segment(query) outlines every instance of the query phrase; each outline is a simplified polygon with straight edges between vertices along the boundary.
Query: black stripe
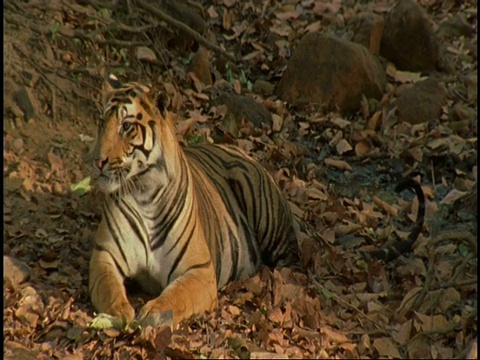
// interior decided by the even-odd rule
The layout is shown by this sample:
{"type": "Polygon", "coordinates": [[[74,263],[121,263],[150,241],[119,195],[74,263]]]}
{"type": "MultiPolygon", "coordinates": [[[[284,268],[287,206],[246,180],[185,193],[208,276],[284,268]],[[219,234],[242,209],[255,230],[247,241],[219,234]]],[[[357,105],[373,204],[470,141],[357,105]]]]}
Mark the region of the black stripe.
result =
{"type": "MultiPolygon", "coordinates": [[[[165,256],[168,256],[176,247],[181,241],[183,238],[187,228],[191,223],[191,220],[193,216],[193,209],[190,209],[188,220],[185,222],[184,223],[185,225],[182,230],[181,234],[180,234],[175,242],[170,249],[166,252],[165,256]]],[[[192,234],[193,232],[194,227],[193,226],[189,236],[191,236],[191,232],[192,234]]],[[[181,221],[182,223],[184,222],[182,221],[181,221]]]]}
{"type": "Polygon", "coordinates": [[[231,246],[231,259],[232,265],[229,277],[229,280],[233,280],[236,279],[239,265],[241,266],[241,264],[238,264],[238,260],[239,246],[238,240],[234,235],[229,225],[228,228],[228,240],[231,246]]]}
{"type": "Polygon", "coordinates": [[[113,225],[110,221],[111,218],[114,222],[116,226],[116,228],[119,228],[118,225],[112,215],[114,215],[112,213],[108,211],[108,207],[106,205],[104,208],[104,218],[105,218],[108,229],[121,253],[124,261],[127,265],[128,264],[126,255],[123,249],[120,244],[120,241],[113,225]]]}
{"type": "Polygon", "coordinates": [[[181,250],[173,263],[167,278],[167,283],[171,283],[171,278],[172,274],[173,274],[178,266],[178,265],[183,258],[188,246],[190,243],[193,237],[193,230],[195,229],[192,229],[192,233],[190,235],[186,240],[181,250]]]}

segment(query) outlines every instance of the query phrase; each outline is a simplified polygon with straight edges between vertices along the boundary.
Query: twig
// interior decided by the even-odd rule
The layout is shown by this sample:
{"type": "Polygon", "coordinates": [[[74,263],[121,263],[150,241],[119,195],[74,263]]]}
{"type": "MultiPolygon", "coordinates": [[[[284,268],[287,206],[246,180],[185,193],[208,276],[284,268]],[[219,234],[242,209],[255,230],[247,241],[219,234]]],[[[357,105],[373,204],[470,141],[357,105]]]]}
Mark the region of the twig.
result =
{"type": "MultiPolygon", "coordinates": [[[[67,38],[77,38],[85,40],[89,40],[96,44],[103,45],[107,45],[123,47],[129,47],[146,46],[151,44],[148,42],[140,42],[117,40],[112,40],[100,39],[96,37],[94,33],[87,34],[82,31],[70,29],[65,27],[60,27],[57,32],[60,35],[67,38]]],[[[45,28],[31,23],[25,23],[18,20],[13,17],[5,18],[5,22],[6,21],[21,27],[28,27],[33,31],[41,34],[48,35],[51,33],[50,29],[45,28]]]]}
{"type": "Polygon", "coordinates": [[[187,25],[171,17],[161,10],[143,0],[139,0],[138,4],[150,13],[155,15],[168,24],[177,28],[185,32],[194,38],[194,40],[204,46],[208,49],[213,51],[223,56],[232,62],[236,62],[236,59],[233,55],[229,54],[218,46],[212,43],[206,39],[200,34],[191,28],[187,25]]]}
{"type": "Polygon", "coordinates": [[[436,290],[444,288],[451,288],[449,287],[457,288],[470,285],[475,284],[479,281],[478,280],[476,277],[474,278],[462,281],[456,282],[457,283],[453,282],[450,281],[446,283],[437,285],[433,287],[432,286],[432,290],[436,290]]]}
{"type": "Polygon", "coordinates": [[[361,315],[375,325],[378,329],[382,329],[382,326],[381,326],[362,311],[349,303],[340,297],[330,291],[313,278],[312,279],[313,283],[319,288],[328,292],[337,302],[342,304],[352,309],[361,315]]]}

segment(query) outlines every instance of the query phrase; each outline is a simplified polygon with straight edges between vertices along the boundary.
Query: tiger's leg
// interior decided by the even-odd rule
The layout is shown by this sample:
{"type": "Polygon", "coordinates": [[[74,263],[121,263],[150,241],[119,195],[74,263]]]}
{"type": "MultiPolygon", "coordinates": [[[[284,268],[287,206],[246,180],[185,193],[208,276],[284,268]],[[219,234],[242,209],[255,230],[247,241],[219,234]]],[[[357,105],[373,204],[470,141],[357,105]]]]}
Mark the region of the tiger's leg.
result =
{"type": "Polygon", "coordinates": [[[118,269],[111,254],[106,251],[94,249],[92,255],[90,262],[89,277],[89,290],[92,302],[96,310],[100,313],[107,313],[121,319],[125,317],[128,322],[134,319],[135,311],[127,299],[123,276],[118,269]]]}
{"type": "Polygon", "coordinates": [[[171,309],[173,313],[173,327],[182,320],[191,316],[191,315],[213,310],[217,305],[217,286],[216,277],[213,269],[213,265],[209,262],[206,268],[198,268],[190,270],[176,279],[166,287],[160,296],[146,303],[140,312],[139,319],[147,318],[150,314],[160,313],[171,309]]]}

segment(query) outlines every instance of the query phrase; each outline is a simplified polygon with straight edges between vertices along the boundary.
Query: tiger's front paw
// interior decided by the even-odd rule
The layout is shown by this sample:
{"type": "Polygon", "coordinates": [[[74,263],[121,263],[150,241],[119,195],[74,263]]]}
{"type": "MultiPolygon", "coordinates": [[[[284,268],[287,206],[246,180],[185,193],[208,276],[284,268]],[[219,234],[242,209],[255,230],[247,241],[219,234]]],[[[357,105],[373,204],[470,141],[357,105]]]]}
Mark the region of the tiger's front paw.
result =
{"type": "Polygon", "coordinates": [[[107,309],[104,312],[113,316],[114,316],[120,320],[121,320],[125,319],[128,324],[131,321],[135,318],[135,311],[134,309],[128,301],[123,301],[119,302],[115,302],[107,309]]]}
{"type": "Polygon", "coordinates": [[[158,327],[165,326],[173,327],[173,311],[170,309],[164,309],[164,307],[159,306],[155,299],[147,303],[141,310],[137,318],[141,324],[145,327],[149,325],[154,327],[158,327]]]}

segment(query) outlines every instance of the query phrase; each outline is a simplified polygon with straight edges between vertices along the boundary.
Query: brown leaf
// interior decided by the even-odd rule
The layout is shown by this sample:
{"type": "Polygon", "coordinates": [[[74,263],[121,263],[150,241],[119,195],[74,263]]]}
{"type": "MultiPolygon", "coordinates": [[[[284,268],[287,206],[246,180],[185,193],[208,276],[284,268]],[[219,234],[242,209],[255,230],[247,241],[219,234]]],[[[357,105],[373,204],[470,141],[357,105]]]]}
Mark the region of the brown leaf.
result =
{"type": "Polygon", "coordinates": [[[401,358],[400,354],[397,347],[395,345],[392,341],[391,338],[385,337],[381,337],[383,338],[378,338],[374,339],[373,344],[374,347],[378,352],[381,357],[388,356],[392,358],[397,358],[395,359],[401,358]]]}
{"type": "Polygon", "coordinates": [[[342,160],[338,160],[329,158],[326,158],[324,161],[325,165],[330,166],[337,168],[341,170],[346,170],[351,171],[352,169],[350,165],[346,162],[342,160]]]}
{"type": "Polygon", "coordinates": [[[240,310],[237,306],[233,305],[229,305],[228,307],[228,311],[235,317],[239,315],[240,315],[241,311],[240,310]]]}
{"type": "Polygon", "coordinates": [[[371,150],[371,145],[369,141],[365,139],[361,140],[355,145],[355,152],[357,156],[364,156],[368,155],[371,150]]]}
{"type": "Polygon", "coordinates": [[[261,351],[250,352],[250,359],[287,359],[289,358],[288,355],[284,354],[273,353],[269,352],[261,351]]]}
{"type": "Polygon", "coordinates": [[[402,301],[398,309],[398,313],[403,315],[410,311],[414,303],[417,296],[423,289],[423,287],[415,287],[408,291],[407,293],[402,300],[402,301]]]}
{"type": "Polygon", "coordinates": [[[386,212],[393,216],[397,217],[398,215],[398,209],[395,207],[385,202],[376,196],[373,197],[373,202],[379,207],[386,212]]]}
{"type": "Polygon", "coordinates": [[[282,324],[284,317],[284,316],[280,308],[278,306],[277,308],[270,310],[267,315],[267,318],[271,321],[278,324],[282,324]]]}
{"type": "Polygon", "coordinates": [[[59,174],[63,169],[64,167],[62,159],[58,156],[52,151],[50,151],[47,155],[48,160],[51,167],[52,172],[59,174]]]}
{"type": "Polygon", "coordinates": [[[411,319],[402,324],[399,328],[398,331],[394,332],[393,336],[392,336],[395,341],[401,346],[407,344],[411,337],[413,320],[411,319]]]}
{"type": "Polygon", "coordinates": [[[415,314],[421,322],[422,324],[421,329],[424,331],[439,331],[444,330],[451,327],[451,325],[447,320],[444,315],[435,315],[431,316],[422,314],[418,312],[415,312],[415,314]]]}
{"type": "Polygon", "coordinates": [[[41,258],[39,261],[39,265],[44,269],[57,269],[61,261],[61,259],[59,259],[51,261],[46,261],[41,258]]]}
{"type": "Polygon", "coordinates": [[[342,139],[337,143],[336,148],[336,150],[339,155],[341,155],[353,149],[351,145],[349,144],[347,140],[343,139],[342,139]]]}
{"type": "Polygon", "coordinates": [[[342,333],[327,326],[321,328],[321,333],[325,334],[327,336],[335,343],[343,343],[348,341],[348,339],[346,335],[342,333]]]}

